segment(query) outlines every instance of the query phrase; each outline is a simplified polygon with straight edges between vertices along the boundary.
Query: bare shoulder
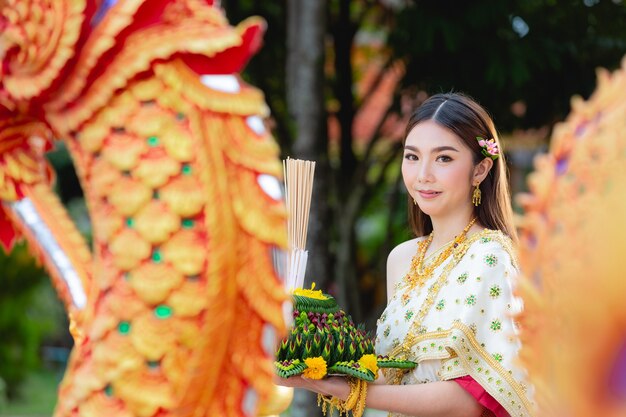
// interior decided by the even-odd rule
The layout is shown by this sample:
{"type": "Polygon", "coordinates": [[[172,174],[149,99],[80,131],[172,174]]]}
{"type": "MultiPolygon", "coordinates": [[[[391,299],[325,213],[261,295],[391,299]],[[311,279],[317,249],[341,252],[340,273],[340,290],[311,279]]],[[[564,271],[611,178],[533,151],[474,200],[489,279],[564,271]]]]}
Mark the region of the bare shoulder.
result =
{"type": "Polygon", "coordinates": [[[387,261],[387,289],[388,299],[392,297],[395,286],[408,271],[410,267],[412,257],[415,255],[417,248],[417,242],[424,238],[415,238],[399,244],[390,252],[387,261]]]}
{"type": "Polygon", "coordinates": [[[415,238],[406,241],[399,244],[390,251],[388,258],[388,264],[393,261],[404,258],[408,255],[409,259],[415,254],[417,246],[417,242],[424,238],[415,238]]]}

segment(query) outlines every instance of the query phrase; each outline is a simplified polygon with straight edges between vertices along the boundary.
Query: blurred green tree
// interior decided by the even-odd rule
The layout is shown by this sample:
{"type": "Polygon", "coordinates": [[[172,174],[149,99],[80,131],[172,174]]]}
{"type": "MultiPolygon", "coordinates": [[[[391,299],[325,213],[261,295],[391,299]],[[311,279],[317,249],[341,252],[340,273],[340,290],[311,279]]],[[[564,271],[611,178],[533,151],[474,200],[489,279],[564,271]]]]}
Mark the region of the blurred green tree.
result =
{"type": "Polygon", "coordinates": [[[539,127],[562,119],[568,114],[570,97],[575,94],[587,97],[595,88],[595,68],[600,67],[615,69],[626,52],[626,5],[620,0],[529,0],[487,0],[468,2],[444,0],[436,2],[416,1],[395,15],[389,31],[389,46],[408,63],[403,85],[416,87],[431,93],[453,89],[466,92],[480,100],[491,112],[501,130],[510,131],[515,128],[539,127]],[[526,111],[511,109],[517,103],[522,103],[526,111]]]}
{"type": "Polygon", "coordinates": [[[44,338],[60,333],[65,323],[59,321],[60,303],[56,299],[45,272],[37,265],[24,244],[16,246],[10,256],[0,250],[0,376],[6,385],[6,393],[11,400],[19,395],[20,385],[28,373],[36,369],[40,364],[41,343],[44,338]]]}

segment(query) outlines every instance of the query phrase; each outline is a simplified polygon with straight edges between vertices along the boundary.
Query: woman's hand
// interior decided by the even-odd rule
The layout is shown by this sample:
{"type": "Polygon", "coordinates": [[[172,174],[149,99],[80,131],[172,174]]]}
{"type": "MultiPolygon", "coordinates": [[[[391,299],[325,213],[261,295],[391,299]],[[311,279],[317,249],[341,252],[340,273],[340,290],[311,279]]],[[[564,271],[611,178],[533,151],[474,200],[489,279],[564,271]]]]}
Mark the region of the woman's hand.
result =
{"type": "Polygon", "coordinates": [[[326,396],[332,396],[344,400],[347,398],[350,392],[350,388],[345,378],[339,377],[332,377],[316,380],[305,378],[301,376],[295,376],[288,378],[275,377],[273,382],[277,385],[285,386],[289,387],[306,389],[326,396]]]}

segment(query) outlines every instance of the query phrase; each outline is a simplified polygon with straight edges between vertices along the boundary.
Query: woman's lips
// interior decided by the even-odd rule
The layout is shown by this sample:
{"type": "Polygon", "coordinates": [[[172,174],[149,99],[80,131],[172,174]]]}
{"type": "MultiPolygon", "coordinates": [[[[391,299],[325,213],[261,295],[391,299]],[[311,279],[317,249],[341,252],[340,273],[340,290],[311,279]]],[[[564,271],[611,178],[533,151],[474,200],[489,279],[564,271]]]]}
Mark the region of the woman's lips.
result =
{"type": "Polygon", "coordinates": [[[426,199],[431,199],[436,198],[439,194],[440,196],[441,192],[431,191],[418,191],[418,195],[419,194],[421,198],[426,199]]]}

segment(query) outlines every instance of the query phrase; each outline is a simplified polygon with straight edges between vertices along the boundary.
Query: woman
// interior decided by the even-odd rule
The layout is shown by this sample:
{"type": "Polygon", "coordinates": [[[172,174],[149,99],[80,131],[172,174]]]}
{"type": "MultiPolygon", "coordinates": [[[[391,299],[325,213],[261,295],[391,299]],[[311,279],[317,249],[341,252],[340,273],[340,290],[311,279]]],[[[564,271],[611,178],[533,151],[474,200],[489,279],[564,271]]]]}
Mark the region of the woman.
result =
{"type": "MultiPolygon", "coordinates": [[[[438,94],[425,101],[412,116],[407,126],[401,175],[409,193],[409,222],[417,237],[399,245],[389,254],[387,266],[388,305],[378,322],[376,345],[378,354],[416,361],[420,365],[412,371],[389,370],[366,390],[366,407],[388,411],[393,415],[468,417],[485,415],[506,416],[529,416],[532,408],[522,381],[525,375],[515,365],[519,344],[512,315],[518,311],[510,282],[517,272],[517,264],[512,248],[516,239],[506,175],[506,167],[493,122],[483,108],[470,98],[460,94],[438,94]]],[[[304,388],[345,401],[351,393],[351,385],[340,377],[314,381],[298,377],[281,381],[286,385],[304,388]]]]}

